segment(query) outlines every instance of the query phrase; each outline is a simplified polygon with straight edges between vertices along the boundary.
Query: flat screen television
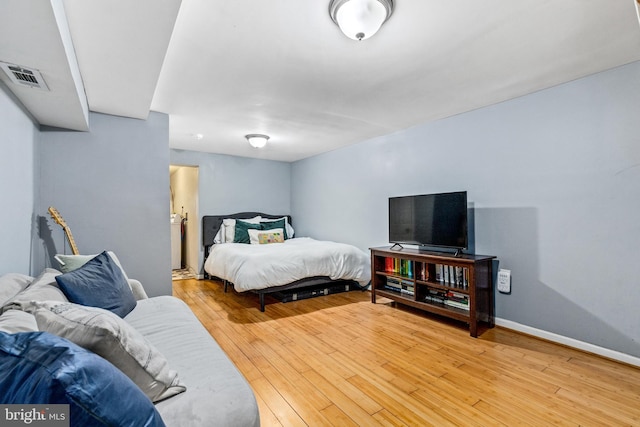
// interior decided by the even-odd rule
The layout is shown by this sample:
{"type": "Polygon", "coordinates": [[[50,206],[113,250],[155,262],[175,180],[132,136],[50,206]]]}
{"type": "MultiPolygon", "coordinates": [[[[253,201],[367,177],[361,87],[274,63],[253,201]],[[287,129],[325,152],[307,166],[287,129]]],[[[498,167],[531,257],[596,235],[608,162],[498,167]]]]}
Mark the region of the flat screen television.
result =
{"type": "Polygon", "coordinates": [[[467,195],[466,191],[455,192],[418,195],[389,198],[389,242],[395,244],[411,244],[429,247],[448,248],[459,250],[468,249],[467,195]]]}

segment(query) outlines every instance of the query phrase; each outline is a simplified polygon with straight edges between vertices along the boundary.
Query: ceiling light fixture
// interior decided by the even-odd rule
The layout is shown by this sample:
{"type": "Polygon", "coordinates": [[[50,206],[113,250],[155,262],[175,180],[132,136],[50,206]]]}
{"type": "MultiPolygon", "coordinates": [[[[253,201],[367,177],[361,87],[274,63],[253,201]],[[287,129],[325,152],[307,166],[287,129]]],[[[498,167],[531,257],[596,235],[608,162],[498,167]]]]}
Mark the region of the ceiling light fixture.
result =
{"type": "Polygon", "coordinates": [[[267,142],[270,138],[269,136],[261,134],[249,134],[245,136],[245,137],[251,146],[255,148],[261,148],[265,146],[267,142]]]}
{"type": "Polygon", "coordinates": [[[393,0],[331,0],[329,7],[329,12],[332,19],[340,28],[343,33],[348,37],[355,40],[363,40],[372,36],[379,30],[383,23],[387,21],[391,15],[394,7],[393,0]]]}

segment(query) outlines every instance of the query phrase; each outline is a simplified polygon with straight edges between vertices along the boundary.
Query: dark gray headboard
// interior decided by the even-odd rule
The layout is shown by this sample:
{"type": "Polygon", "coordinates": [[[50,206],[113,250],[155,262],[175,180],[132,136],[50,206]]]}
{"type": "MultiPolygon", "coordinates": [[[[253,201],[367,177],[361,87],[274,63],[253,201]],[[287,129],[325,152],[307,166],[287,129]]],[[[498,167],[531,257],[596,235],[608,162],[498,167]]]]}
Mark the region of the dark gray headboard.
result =
{"type": "Polygon", "coordinates": [[[277,219],[287,216],[289,224],[292,224],[290,215],[275,215],[256,212],[241,212],[243,213],[238,213],[226,215],[215,215],[203,216],[202,221],[202,227],[203,245],[205,249],[205,257],[208,252],[208,248],[214,244],[214,239],[224,219],[228,218],[235,219],[248,219],[259,215],[268,219],[277,219]]]}

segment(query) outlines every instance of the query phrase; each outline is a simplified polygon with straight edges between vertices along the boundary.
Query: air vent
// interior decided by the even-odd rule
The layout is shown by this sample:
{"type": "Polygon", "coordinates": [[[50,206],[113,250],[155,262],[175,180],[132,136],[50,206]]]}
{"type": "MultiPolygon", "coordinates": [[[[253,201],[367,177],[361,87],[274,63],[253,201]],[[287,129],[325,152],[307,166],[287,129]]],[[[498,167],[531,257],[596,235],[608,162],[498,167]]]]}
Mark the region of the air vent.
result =
{"type": "Polygon", "coordinates": [[[11,81],[12,83],[23,86],[45,90],[49,90],[42,76],[38,70],[8,63],[0,62],[0,68],[2,68],[11,81]]]}

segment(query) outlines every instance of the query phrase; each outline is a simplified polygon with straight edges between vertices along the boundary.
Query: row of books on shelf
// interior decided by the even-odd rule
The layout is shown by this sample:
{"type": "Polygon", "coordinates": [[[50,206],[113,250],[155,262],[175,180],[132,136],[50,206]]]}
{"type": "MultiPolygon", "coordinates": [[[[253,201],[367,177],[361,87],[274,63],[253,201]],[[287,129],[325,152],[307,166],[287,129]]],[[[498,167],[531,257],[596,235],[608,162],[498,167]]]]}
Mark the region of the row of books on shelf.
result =
{"type": "Polygon", "coordinates": [[[448,265],[436,264],[435,269],[435,280],[444,284],[464,288],[468,288],[469,284],[469,270],[465,267],[448,265]]]}
{"type": "Polygon", "coordinates": [[[453,307],[464,310],[469,310],[469,299],[468,295],[449,290],[445,291],[436,289],[428,289],[427,293],[423,301],[430,303],[443,304],[450,307],[453,307]]]}
{"type": "MultiPolygon", "coordinates": [[[[469,310],[469,295],[451,290],[427,288],[424,301],[430,303],[442,304],[453,307],[465,310],[469,310]]],[[[412,281],[390,277],[388,277],[384,285],[384,289],[399,293],[406,296],[414,297],[415,293],[415,286],[412,281]]]]}
{"type": "Polygon", "coordinates": [[[385,271],[412,278],[414,277],[414,266],[412,261],[404,259],[387,257],[385,260],[385,271]]]}
{"type": "Polygon", "coordinates": [[[412,281],[388,277],[386,280],[385,289],[400,293],[404,295],[413,297],[415,294],[415,287],[412,281]]]}
{"type": "Polygon", "coordinates": [[[419,280],[440,282],[445,286],[457,287],[466,289],[469,285],[469,269],[465,267],[442,264],[431,265],[428,269],[426,264],[416,263],[410,260],[390,257],[385,257],[385,271],[412,279],[415,278],[419,280]]]}

